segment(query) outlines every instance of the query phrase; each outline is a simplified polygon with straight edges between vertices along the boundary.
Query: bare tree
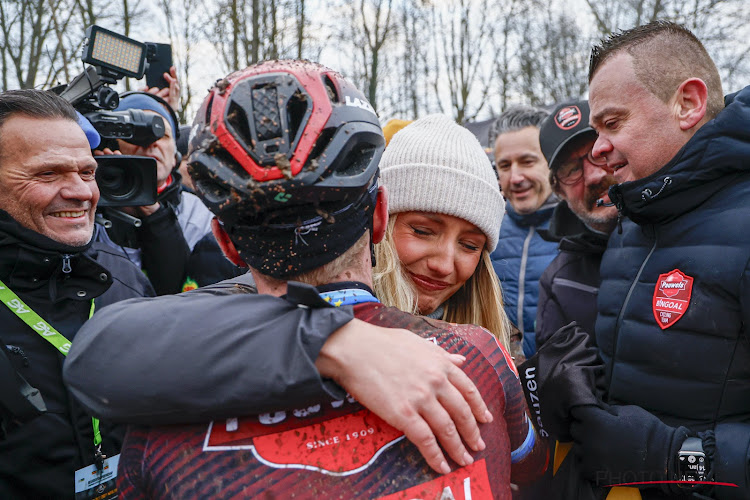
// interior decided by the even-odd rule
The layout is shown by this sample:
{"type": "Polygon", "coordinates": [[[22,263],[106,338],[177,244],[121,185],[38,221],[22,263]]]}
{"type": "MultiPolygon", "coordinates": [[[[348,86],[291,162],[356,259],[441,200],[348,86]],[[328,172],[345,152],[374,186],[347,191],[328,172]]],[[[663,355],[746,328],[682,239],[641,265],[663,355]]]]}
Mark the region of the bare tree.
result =
{"type": "MultiPolygon", "coordinates": [[[[54,39],[55,22],[72,7],[65,1],[43,0],[0,0],[0,44],[4,59],[4,69],[6,60],[10,60],[15,79],[20,88],[34,88],[38,83],[39,74],[48,63],[45,59],[45,44],[50,39],[54,39]]],[[[7,76],[4,76],[4,86],[8,85],[7,76]]]]}
{"type": "Polygon", "coordinates": [[[378,88],[382,78],[381,73],[386,57],[384,45],[395,28],[395,23],[392,17],[392,8],[393,0],[360,0],[356,3],[348,4],[351,22],[348,33],[344,33],[343,40],[353,48],[356,54],[353,72],[356,80],[364,90],[373,108],[378,109],[378,88]]]}
{"type": "Polygon", "coordinates": [[[488,58],[493,58],[492,48],[493,26],[488,0],[452,0],[443,4],[433,6],[431,31],[435,38],[436,61],[439,67],[433,85],[437,95],[441,93],[441,83],[447,87],[451,105],[451,113],[456,121],[460,123],[475,119],[486,103],[487,97],[492,87],[492,73],[488,58]]]}
{"type": "Polygon", "coordinates": [[[172,48],[173,58],[181,88],[179,109],[175,110],[181,123],[191,122],[189,111],[193,95],[193,90],[191,84],[191,75],[194,63],[193,56],[193,47],[201,38],[201,25],[200,20],[205,17],[201,0],[160,0],[159,5],[163,16],[167,34],[172,48]]]}

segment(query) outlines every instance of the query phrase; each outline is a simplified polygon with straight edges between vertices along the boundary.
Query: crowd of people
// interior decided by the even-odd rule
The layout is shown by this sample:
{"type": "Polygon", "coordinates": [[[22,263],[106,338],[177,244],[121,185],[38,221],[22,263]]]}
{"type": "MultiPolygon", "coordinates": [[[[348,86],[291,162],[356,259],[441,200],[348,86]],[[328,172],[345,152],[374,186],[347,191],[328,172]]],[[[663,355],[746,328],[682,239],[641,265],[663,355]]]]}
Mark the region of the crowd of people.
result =
{"type": "Polygon", "coordinates": [[[178,123],[179,84],[174,69],[164,75],[167,87],[124,93],[118,107],[161,117],[165,134],[147,146],[120,140],[102,145],[94,127],[65,100],[46,90],[11,90],[0,94],[0,498],[239,498],[750,499],[750,196],[750,89],[725,96],[716,67],[700,41],[682,25],[658,21],[613,34],[591,50],[588,100],[570,100],[543,108],[513,107],[498,116],[489,134],[494,167],[476,136],[447,116],[432,115],[384,127],[362,92],[334,70],[309,61],[267,61],[227,75],[211,87],[191,125],[178,123]],[[122,153],[156,160],[157,202],[148,206],[98,209],[97,158],[122,153]]]}

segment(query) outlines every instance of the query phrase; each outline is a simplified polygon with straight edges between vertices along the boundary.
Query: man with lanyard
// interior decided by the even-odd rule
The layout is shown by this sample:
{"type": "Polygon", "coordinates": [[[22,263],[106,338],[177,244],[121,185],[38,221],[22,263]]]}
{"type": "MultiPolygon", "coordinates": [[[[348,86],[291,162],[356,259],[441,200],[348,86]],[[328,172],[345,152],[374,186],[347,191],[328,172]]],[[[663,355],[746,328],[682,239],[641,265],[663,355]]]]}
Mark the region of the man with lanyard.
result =
{"type": "MultiPolygon", "coordinates": [[[[195,425],[131,429],[120,463],[122,498],[142,498],[156,491],[172,495],[222,498],[240,494],[249,497],[264,495],[366,498],[399,493],[420,497],[447,490],[480,493],[493,498],[510,498],[510,481],[527,481],[544,468],[547,453],[526,416],[521,390],[510,357],[487,331],[473,326],[459,326],[417,317],[380,305],[371,292],[372,275],[371,246],[383,237],[387,221],[386,193],[377,187],[378,163],[385,143],[376,116],[363,95],[337,73],[312,63],[281,61],[254,66],[229,76],[210,92],[195,122],[190,167],[197,191],[217,217],[214,229],[220,244],[231,261],[247,264],[253,273],[183,295],[186,299],[203,296],[214,298],[212,307],[180,312],[200,333],[211,323],[212,310],[240,325],[254,320],[243,304],[243,296],[252,293],[255,281],[259,292],[285,297],[291,305],[353,307],[356,317],[376,325],[411,329],[404,351],[418,352],[424,345],[437,346],[466,358],[465,370],[487,402],[493,419],[482,427],[484,440],[472,447],[475,454],[465,453],[432,468],[402,433],[364,407],[373,399],[368,391],[351,390],[351,397],[334,386],[332,397],[321,397],[291,411],[272,409],[259,415],[206,422],[195,425]],[[287,282],[291,278],[308,284],[287,282]]],[[[366,359],[323,351],[314,363],[322,373],[337,373],[337,364],[354,364],[355,371],[388,380],[398,371],[374,372],[366,359]]],[[[271,330],[261,362],[271,376],[283,369],[273,364],[289,359],[293,347],[274,340],[271,330]]],[[[214,347],[207,343],[204,355],[220,367],[243,355],[238,349],[229,348],[235,327],[210,333],[225,353],[219,360],[210,354],[214,347]]],[[[236,384],[234,380],[219,381],[212,372],[204,374],[216,384],[236,384]]],[[[184,354],[186,345],[173,345],[184,354]]],[[[348,380],[334,376],[344,386],[348,380]]]]}
{"type": "Polygon", "coordinates": [[[89,417],[66,390],[62,380],[62,365],[80,326],[93,314],[94,309],[122,299],[154,294],[144,275],[123,255],[105,245],[92,242],[93,232],[104,229],[93,224],[99,193],[95,180],[97,165],[89,148],[97,146],[98,134],[68,103],[51,93],[34,90],[0,92],[0,302],[0,372],[2,428],[0,439],[0,498],[69,498],[92,489],[103,498],[114,490],[116,458],[124,431],[89,417]]]}

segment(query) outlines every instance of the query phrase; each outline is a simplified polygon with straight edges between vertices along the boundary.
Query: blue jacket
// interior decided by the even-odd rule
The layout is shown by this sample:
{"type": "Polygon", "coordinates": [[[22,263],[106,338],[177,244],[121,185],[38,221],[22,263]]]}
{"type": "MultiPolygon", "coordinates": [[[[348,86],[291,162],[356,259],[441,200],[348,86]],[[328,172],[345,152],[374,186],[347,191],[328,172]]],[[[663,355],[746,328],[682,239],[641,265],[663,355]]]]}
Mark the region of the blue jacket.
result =
{"type": "Polygon", "coordinates": [[[611,237],[602,261],[596,336],[605,366],[610,403],[639,405],[672,426],[685,426],[695,432],[712,429],[716,431],[715,480],[739,484],[739,489],[725,488],[723,493],[735,498],[750,498],[749,464],[750,436],[750,87],[743,89],[718,117],[704,125],[665,167],[646,178],[612,187],[609,195],[622,215],[630,218],[611,237]]]}
{"type": "Polygon", "coordinates": [[[523,345],[524,354],[528,358],[536,352],[535,331],[536,308],[538,299],[539,280],[546,267],[558,253],[558,243],[545,241],[538,233],[538,229],[548,229],[557,199],[553,194],[535,213],[523,215],[519,214],[506,201],[506,215],[501,225],[498,244],[491,256],[492,262],[501,284],[505,310],[509,318],[524,334],[523,345]]]}

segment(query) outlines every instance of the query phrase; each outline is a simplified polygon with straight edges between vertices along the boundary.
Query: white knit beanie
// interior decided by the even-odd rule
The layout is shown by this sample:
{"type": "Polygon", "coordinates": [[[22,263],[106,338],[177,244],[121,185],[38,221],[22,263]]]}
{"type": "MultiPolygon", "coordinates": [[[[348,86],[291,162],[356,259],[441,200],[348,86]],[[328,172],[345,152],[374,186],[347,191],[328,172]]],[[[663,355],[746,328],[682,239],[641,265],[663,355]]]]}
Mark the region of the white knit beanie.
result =
{"type": "Polygon", "coordinates": [[[387,147],[380,162],[381,182],[388,188],[389,202],[389,214],[411,211],[442,213],[463,219],[475,225],[487,236],[487,249],[492,252],[497,245],[500,226],[506,209],[490,162],[478,139],[467,129],[457,124],[447,116],[435,114],[421,118],[396,133],[387,147]]]}

